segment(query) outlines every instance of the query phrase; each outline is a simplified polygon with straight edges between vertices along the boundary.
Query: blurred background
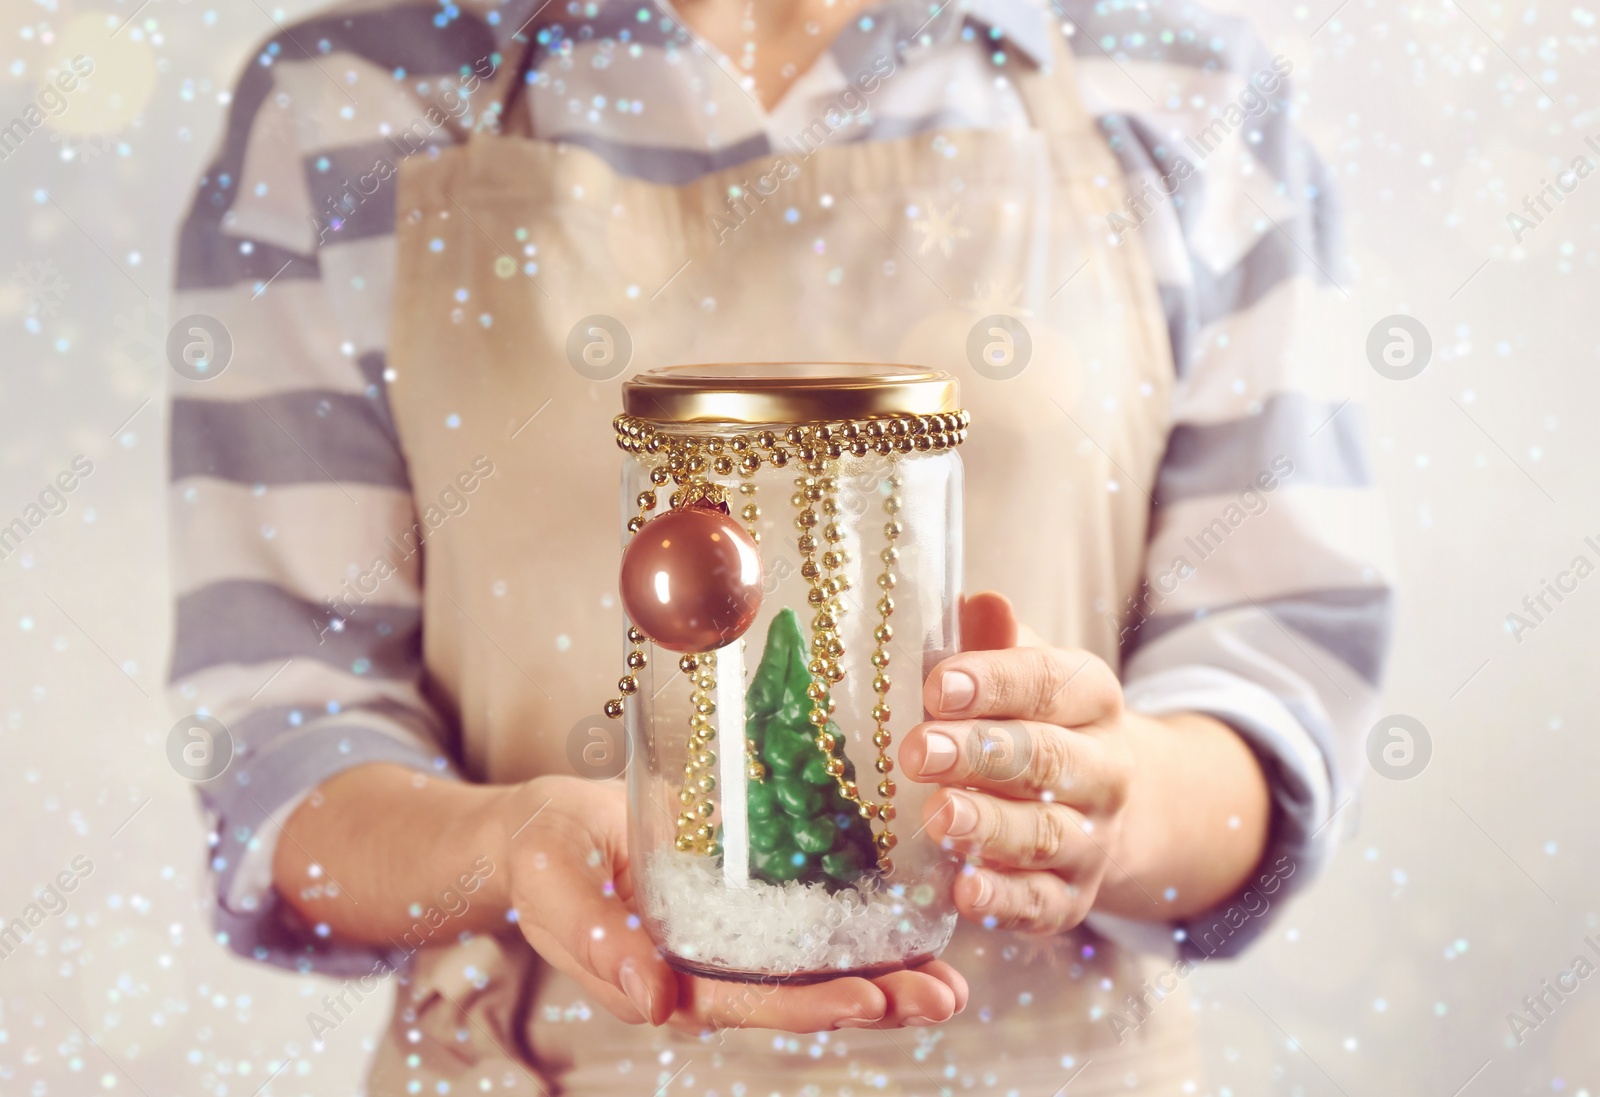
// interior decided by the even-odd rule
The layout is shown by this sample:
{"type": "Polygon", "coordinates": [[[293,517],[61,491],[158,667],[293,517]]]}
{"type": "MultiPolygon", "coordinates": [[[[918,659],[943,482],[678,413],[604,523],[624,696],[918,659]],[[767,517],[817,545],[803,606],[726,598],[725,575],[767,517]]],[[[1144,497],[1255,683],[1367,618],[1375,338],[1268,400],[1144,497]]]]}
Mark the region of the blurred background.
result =
{"type": "MultiPolygon", "coordinates": [[[[1588,418],[1600,412],[1600,180],[1569,173],[1572,192],[1520,228],[1506,219],[1581,157],[1600,169],[1600,5],[1292,0],[1221,5],[1254,21],[1270,52],[1292,59],[1301,125],[1333,168],[1346,208],[1347,266],[1333,274],[1389,344],[1392,314],[1413,316],[1422,332],[1408,379],[1370,376],[1370,440],[1397,542],[1402,611],[1385,706],[1363,795],[1336,818],[1348,838],[1326,877],[1242,961],[1205,963],[1190,980],[1205,1029],[1212,1095],[1600,1095],[1600,978],[1567,976],[1568,991],[1533,1015],[1522,1000],[1555,985],[1580,954],[1600,968],[1600,743],[1600,576],[1600,432],[1588,418]]],[[[75,487],[44,499],[45,518],[0,563],[0,922],[15,917],[63,872],[74,887],[24,945],[0,959],[0,1094],[255,1094],[354,1093],[388,1002],[371,999],[315,1049],[303,1019],[328,985],[240,962],[210,939],[204,832],[190,785],[169,765],[163,684],[170,627],[164,538],[166,302],[176,224],[220,133],[234,77],[273,28],[320,5],[247,0],[6,0],[0,7],[0,125],[39,103],[46,72],[81,54],[94,58],[94,78],[0,159],[0,526],[22,516],[64,472],[75,487]]]]}

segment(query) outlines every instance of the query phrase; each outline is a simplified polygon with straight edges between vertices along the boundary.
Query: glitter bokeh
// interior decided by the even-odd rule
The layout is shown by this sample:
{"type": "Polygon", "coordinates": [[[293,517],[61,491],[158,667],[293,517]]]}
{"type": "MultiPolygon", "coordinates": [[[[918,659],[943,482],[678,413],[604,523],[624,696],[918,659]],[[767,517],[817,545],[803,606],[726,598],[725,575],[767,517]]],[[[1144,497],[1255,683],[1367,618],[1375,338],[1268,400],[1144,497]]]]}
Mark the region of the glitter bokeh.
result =
{"type": "MultiPolygon", "coordinates": [[[[1426,727],[1432,754],[1408,780],[1368,770],[1363,794],[1332,821],[1347,837],[1335,860],[1242,960],[1204,963],[1186,980],[1201,1019],[1208,1073],[1193,1092],[1218,1095],[1600,1094],[1600,980],[1560,980],[1600,943],[1596,634],[1600,589],[1576,558],[1600,563],[1600,434],[1585,422],[1599,407],[1600,186],[1577,161],[1600,166],[1600,11],[1589,6],[1356,0],[1284,5],[1253,1],[1228,6],[1253,21],[1270,52],[1292,60],[1301,127],[1329,164],[1343,200],[1348,262],[1330,275],[1372,325],[1396,313],[1419,318],[1433,346],[1430,368],[1411,380],[1367,379],[1369,445],[1397,548],[1402,613],[1383,708],[1426,727]],[[1524,1002],[1556,984],[1576,987],[1537,1013],[1524,1002]]],[[[0,120],[21,116],[73,56],[93,56],[95,75],[0,162],[0,328],[3,332],[0,522],[20,515],[79,458],[93,466],[0,567],[0,921],[22,915],[43,888],[65,878],[24,944],[0,961],[0,1093],[41,1097],[95,1092],[229,1096],[354,1093],[388,1011],[387,988],[314,1047],[306,1026],[328,983],[243,962],[211,939],[205,829],[190,786],[169,763],[164,677],[171,631],[165,532],[167,308],[175,230],[222,130],[233,80],[275,28],[321,6],[197,0],[80,4],[65,0],[10,0],[0,7],[0,120]]],[[[942,249],[954,238],[932,209],[916,230],[942,249]]],[[[807,1057],[826,1037],[793,1037],[779,1054],[807,1057]]],[[[948,1092],[987,1092],[978,1062],[948,1092]]],[[[641,1094],[660,1064],[638,1064],[641,1094]]]]}

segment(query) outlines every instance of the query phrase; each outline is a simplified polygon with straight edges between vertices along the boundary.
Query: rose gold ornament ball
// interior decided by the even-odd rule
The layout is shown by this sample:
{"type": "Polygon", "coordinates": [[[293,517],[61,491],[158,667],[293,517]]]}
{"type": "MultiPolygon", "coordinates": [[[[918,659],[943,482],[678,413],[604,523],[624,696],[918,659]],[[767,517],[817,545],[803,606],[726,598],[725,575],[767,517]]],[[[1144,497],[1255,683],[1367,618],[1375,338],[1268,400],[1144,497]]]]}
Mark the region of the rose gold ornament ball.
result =
{"type": "Polygon", "coordinates": [[[753,624],[762,600],[762,566],[756,542],[734,518],[715,509],[691,506],[658,515],[639,529],[623,552],[620,576],[620,596],[629,620],[660,646],[679,653],[700,653],[720,648],[741,636],[753,624]]]}

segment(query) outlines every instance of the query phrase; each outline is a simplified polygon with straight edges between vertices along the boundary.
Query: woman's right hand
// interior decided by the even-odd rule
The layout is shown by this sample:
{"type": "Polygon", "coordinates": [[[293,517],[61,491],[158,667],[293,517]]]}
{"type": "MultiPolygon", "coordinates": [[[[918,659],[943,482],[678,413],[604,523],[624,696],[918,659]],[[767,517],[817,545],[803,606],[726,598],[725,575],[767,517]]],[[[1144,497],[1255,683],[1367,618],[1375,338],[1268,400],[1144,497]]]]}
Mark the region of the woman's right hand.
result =
{"type": "Polygon", "coordinates": [[[806,1033],[842,1028],[890,1028],[941,1023],[966,1007],[967,983],[953,967],[939,961],[874,978],[846,977],[804,986],[745,984],[682,975],[668,966],[632,912],[633,892],[626,849],[626,806],[621,788],[572,777],[544,777],[507,789],[501,809],[507,904],[514,910],[525,939],[551,965],[571,977],[618,1018],[629,1023],[667,1024],[692,1034],[718,1028],[764,1028],[806,1033]]]}

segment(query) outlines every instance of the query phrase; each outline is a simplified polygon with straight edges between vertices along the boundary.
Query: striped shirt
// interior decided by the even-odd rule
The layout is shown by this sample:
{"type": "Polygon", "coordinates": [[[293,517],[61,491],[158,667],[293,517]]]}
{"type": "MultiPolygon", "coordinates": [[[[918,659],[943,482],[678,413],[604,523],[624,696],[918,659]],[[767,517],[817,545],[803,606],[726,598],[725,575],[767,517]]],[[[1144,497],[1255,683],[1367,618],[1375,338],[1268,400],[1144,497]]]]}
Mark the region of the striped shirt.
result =
{"type": "MultiPolygon", "coordinates": [[[[671,184],[816,141],[871,142],[944,129],[1026,126],[1028,116],[1006,73],[1073,50],[1082,95],[1125,172],[1130,198],[1106,231],[1146,249],[1167,316],[1177,374],[1171,434],[1156,486],[1145,586],[1127,605],[1104,607],[1120,621],[1128,704],[1149,713],[1206,712],[1234,726],[1260,757],[1275,799],[1269,863],[1291,865],[1290,890],[1312,878],[1336,838],[1327,823],[1353,792],[1386,650],[1393,608],[1356,387],[1361,359],[1336,337],[1336,215],[1321,162],[1292,129],[1287,62],[1269,57],[1242,22],[1186,4],[1113,5],[1071,0],[1045,10],[1026,0],[982,0],[946,7],[891,0],[850,24],[770,112],[759,108],[739,67],[696,41],[660,0],[414,4],[359,0],[281,31],[254,56],[236,86],[226,133],[181,232],[174,316],[210,314],[231,330],[237,358],[217,379],[174,385],[171,420],[172,510],[177,624],[171,676],[175,706],[221,719],[237,744],[233,765],[201,791],[211,821],[218,939],[256,960],[341,974],[370,970],[374,955],[296,927],[271,886],[271,850],[280,825],[312,788],[348,767],[378,760],[454,774],[452,716],[429,703],[422,660],[418,554],[385,552],[385,540],[424,521],[385,400],[385,345],[395,264],[393,172],[402,160],[462,141],[473,127],[499,121],[474,107],[473,93],[515,38],[534,43],[517,128],[593,150],[624,175],[671,184]],[[401,560],[352,624],[329,612],[377,555],[401,560]],[[862,75],[892,57],[896,78],[863,95],[862,75]]],[[[1268,922],[1255,916],[1212,949],[1190,938],[1190,926],[1162,927],[1193,952],[1237,951],[1268,922]]],[[[515,260],[537,275],[537,244],[515,260]]],[[[1190,921],[1197,937],[1216,924],[1216,913],[1190,921]]]]}

